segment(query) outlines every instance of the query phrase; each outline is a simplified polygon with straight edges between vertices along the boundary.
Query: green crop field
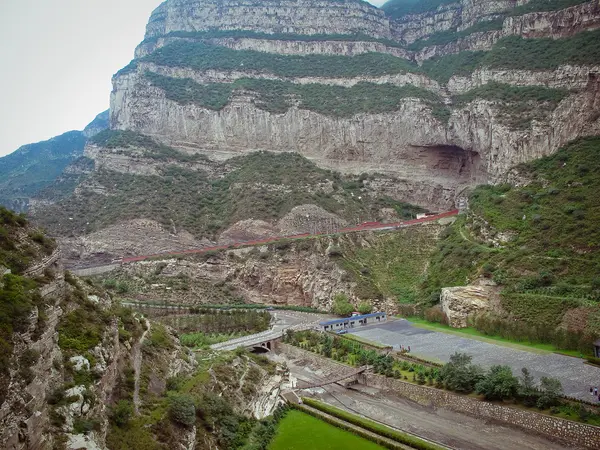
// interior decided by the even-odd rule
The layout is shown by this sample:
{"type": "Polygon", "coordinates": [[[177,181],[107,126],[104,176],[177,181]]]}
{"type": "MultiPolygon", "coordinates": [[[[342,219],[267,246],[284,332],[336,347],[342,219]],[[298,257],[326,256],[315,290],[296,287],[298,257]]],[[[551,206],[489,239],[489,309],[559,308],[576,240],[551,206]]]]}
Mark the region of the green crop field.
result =
{"type": "Polygon", "coordinates": [[[328,424],[302,412],[293,410],[292,409],[280,423],[276,435],[268,450],[335,450],[339,449],[368,450],[378,450],[384,448],[379,445],[328,424]]]}

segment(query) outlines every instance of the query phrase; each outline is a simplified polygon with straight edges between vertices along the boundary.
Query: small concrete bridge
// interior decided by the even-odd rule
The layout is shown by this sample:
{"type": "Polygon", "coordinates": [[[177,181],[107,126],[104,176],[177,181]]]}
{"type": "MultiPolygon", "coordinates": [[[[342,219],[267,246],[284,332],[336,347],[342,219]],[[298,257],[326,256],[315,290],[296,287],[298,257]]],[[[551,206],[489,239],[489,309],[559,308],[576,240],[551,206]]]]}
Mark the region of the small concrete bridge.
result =
{"type": "Polygon", "coordinates": [[[307,324],[303,324],[281,327],[274,327],[274,329],[255,334],[233,339],[222,343],[211,345],[211,349],[216,350],[234,350],[239,347],[244,347],[248,349],[264,349],[266,352],[272,350],[274,341],[280,339],[285,331],[289,329],[296,331],[301,331],[314,328],[315,324],[311,323],[307,324]]]}

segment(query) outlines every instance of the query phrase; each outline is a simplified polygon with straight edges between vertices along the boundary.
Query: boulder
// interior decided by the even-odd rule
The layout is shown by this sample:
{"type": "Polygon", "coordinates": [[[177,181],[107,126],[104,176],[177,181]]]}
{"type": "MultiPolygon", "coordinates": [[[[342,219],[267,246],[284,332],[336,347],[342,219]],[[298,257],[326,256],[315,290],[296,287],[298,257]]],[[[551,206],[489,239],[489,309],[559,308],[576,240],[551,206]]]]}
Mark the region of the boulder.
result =
{"type": "Polygon", "coordinates": [[[441,307],[448,319],[449,325],[456,328],[463,328],[468,326],[468,318],[476,314],[492,310],[491,301],[491,297],[495,294],[491,286],[465,286],[463,287],[451,287],[442,289],[441,298],[441,307]]]}

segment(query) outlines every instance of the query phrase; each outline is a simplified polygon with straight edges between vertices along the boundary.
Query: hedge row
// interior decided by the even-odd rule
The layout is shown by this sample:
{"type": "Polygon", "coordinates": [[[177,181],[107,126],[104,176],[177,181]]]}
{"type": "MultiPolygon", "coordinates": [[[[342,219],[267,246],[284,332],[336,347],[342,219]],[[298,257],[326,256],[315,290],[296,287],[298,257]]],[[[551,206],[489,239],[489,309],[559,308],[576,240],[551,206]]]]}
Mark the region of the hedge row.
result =
{"type": "Polygon", "coordinates": [[[416,449],[429,450],[438,450],[444,448],[439,446],[422,440],[418,438],[402,432],[395,430],[371,420],[363,418],[340,409],[320,402],[310,398],[302,398],[303,402],[309,406],[339,419],[360,427],[379,435],[416,449]]]}

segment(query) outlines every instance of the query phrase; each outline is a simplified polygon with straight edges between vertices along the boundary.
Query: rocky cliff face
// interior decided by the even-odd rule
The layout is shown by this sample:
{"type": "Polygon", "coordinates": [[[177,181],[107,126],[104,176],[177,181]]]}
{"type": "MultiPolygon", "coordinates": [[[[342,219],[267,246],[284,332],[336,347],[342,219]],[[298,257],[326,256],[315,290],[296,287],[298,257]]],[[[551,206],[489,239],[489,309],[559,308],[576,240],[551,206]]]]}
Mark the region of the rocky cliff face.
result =
{"type": "Polygon", "coordinates": [[[273,0],[261,1],[217,0],[205,1],[169,0],[160,5],[152,14],[147,27],[146,39],[163,36],[174,31],[196,32],[214,29],[235,30],[249,30],[266,33],[323,34],[341,34],[364,33],[377,38],[389,38],[389,22],[383,12],[365,2],[346,0],[333,2],[327,1],[277,1],[273,0]]]}
{"type": "Polygon", "coordinates": [[[326,77],[322,76],[288,77],[262,71],[236,70],[203,70],[144,62],[143,57],[176,40],[199,40],[238,51],[252,50],[280,55],[338,55],[350,58],[374,51],[418,62],[466,51],[488,51],[503,37],[512,36],[560,38],[600,26],[600,12],[596,1],[580,4],[567,9],[504,17],[521,2],[510,0],[487,2],[472,0],[443,5],[437,10],[390,19],[371,5],[355,2],[303,2],[250,4],[235,2],[204,3],[167,0],[152,14],[144,43],[136,51],[141,59],[136,68],[116,75],[111,100],[111,127],[137,130],[173,145],[222,159],[251,151],[298,152],[324,167],[350,173],[383,172],[405,180],[398,185],[406,200],[427,206],[431,196],[421,192],[448,191],[445,201],[436,200],[436,207],[449,207],[464,188],[487,182],[498,182],[511,166],[551,153],[571,139],[600,132],[598,120],[598,66],[561,66],[554,70],[532,70],[477,68],[468,75],[457,74],[442,82],[418,70],[381,76],[326,77]],[[147,72],[182,81],[192,80],[202,86],[215,83],[219,86],[250,79],[310,86],[357,86],[362,83],[418,87],[438,95],[437,106],[415,97],[402,99],[392,111],[384,113],[361,112],[338,118],[292,103],[286,112],[266,111],[252,92],[235,91],[225,106],[215,110],[191,101],[177,101],[146,78],[147,72]],[[454,97],[494,82],[515,86],[540,86],[570,90],[573,94],[525,128],[507,125],[506,115],[520,116],[517,106],[512,113],[492,99],[475,99],[467,104],[455,104],[454,97]],[[409,50],[405,45],[441,32],[459,33],[475,25],[504,18],[502,29],[466,34],[446,44],[426,46],[420,50],[409,50]],[[337,35],[333,38],[310,39],[315,34],[337,35]],[[343,39],[343,35],[358,35],[366,39],[343,39]],[[376,38],[387,38],[386,42],[368,41],[376,38]],[[228,37],[217,33],[243,33],[228,37]],[[443,118],[437,113],[447,110],[443,118]]]}

